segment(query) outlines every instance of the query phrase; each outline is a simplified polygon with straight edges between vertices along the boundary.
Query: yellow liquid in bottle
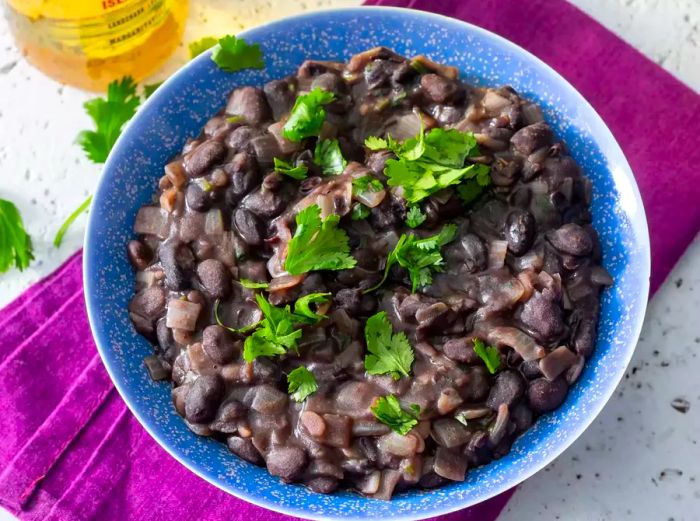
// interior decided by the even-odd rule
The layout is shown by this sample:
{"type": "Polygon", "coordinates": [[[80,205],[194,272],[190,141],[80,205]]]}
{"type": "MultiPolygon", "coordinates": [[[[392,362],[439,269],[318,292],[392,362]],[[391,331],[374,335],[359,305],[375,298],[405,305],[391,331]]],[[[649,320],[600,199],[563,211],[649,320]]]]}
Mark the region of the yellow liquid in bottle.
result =
{"type": "Polygon", "coordinates": [[[129,74],[138,82],[157,69],[170,55],[180,42],[188,10],[188,0],[8,0],[8,18],[18,46],[29,62],[58,81],[90,90],[104,91],[110,81],[129,74]]]}

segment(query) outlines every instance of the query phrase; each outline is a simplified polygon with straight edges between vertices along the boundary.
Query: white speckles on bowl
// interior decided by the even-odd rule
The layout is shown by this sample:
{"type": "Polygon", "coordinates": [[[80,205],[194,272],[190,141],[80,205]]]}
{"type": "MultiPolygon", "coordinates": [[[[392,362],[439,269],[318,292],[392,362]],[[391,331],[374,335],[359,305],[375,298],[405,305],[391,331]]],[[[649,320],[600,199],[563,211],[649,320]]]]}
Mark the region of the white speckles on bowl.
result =
{"type": "Polygon", "coordinates": [[[292,515],[309,518],[415,519],[433,516],[473,505],[513,486],[539,470],[571,444],[597,415],[619,382],[636,344],[647,301],[649,268],[649,242],[643,208],[632,173],[614,138],[596,113],[574,89],[546,65],[509,42],[468,24],[416,11],[382,8],[356,8],[318,12],[287,19],[244,32],[243,36],[262,45],[267,68],[230,74],[219,71],[205,53],[170,78],[141,109],[112,151],[95,197],[86,238],[84,272],[89,316],[98,348],[117,388],[135,415],[160,444],[182,463],[218,487],[254,503],[292,515]],[[542,106],[547,118],[593,183],[594,190],[593,213],[595,226],[601,237],[605,266],[616,282],[603,296],[598,347],[561,409],[542,417],[531,430],[518,439],[509,455],[468,473],[466,481],[430,491],[411,491],[398,494],[391,502],[373,501],[347,492],[325,497],[299,486],[285,485],[262,470],[231,455],[223,444],[194,435],[171,408],[168,384],[151,382],[141,363],[152,347],[132,329],[126,309],[132,290],[132,272],[124,252],[138,208],[152,197],[164,165],[225,102],[226,94],[234,87],[247,84],[259,85],[291,73],[306,58],[346,60],[353,54],[376,45],[390,46],[403,55],[424,54],[437,61],[457,66],[466,80],[482,85],[509,85],[542,106]]]}

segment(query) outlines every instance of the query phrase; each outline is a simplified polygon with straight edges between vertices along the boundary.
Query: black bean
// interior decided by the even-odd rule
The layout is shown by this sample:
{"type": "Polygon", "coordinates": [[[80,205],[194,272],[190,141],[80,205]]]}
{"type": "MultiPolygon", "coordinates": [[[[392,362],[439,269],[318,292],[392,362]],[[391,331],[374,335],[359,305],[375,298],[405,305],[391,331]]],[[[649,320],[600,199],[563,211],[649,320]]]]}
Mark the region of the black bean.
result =
{"type": "Polygon", "coordinates": [[[282,187],[284,181],[281,175],[273,172],[264,177],[261,185],[263,189],[275,192],[279,191],[282,187]]]}
{"type": "Polygon", "coordinates": [[[527,252],[532,245],[535,235],[535,221],[534,217],[529,211],[521,209],[517,209],[510,212],[506,220],[505,233],[505,237],[508,244],[508,248],[514,255],[519,256],[527,252]]]}
{"type": "Polygon", "coordinates": [[[221,261],[214,259],[208,259],[197,265],[197,274],[204,289],[211,297],[218,299],[225,299],[231,294],[231,274],[227,267],[221,261]]]}
{"type": "Polygon", "coordinates": [[[284,446],[275,448],[268,453],[266,459],[267,468],[271,475],[279,477],[284,481],[289,482],[298,479],[302,473],[307,463],[307,457],[306,453],[302,448],[294,446],[284,446]]]}
{"type": "Polygon", "coordinates": [[[553,140],[553,134],[551,128],[545,122],[540,122],[525,127],[519,130],[512,136],[510,141],[515,149],[520,153],[524,155],[528,155],[538,149],[551,145],[553,140]]]}
{"type": "Polygon", "coordinates": [[[340,309],[345,309],[349,315],[357,315],[361,309],[362,291],[356,288],[344,288],[335,293],[334,300],[335,306],[340,309]]]}
{"type": "Polygon", "coordinates": [[[521,433],[527,430],[532,424],[534,420],[532,411],[523,400],[511,407],[509,411],[509,417],[515,428],[516,432],[521,433]]]}
{"type": "Polygon", "coordinates": [[[246,86],[234,90],[230,96],[226,108],[226,114],[242,116],[247,124],[252,125],[257,125],[271,118],[271,112],[262,89],[246,86]]]}
{"type": "Polygon", "coordinates": [[[250,438],[243,438],[236,436],[232,436],[227,439],[227,445],[230,451],[246,461],[256,465],[260,465],[263,463],[263,459],[260,453],[253,444],[250,438]]]}
{"type": "Polygon", "coordinates": [[[460,265],[468,273],[474,273],[485,269],[488,262],[488,255],[486,247],[480,238],[476,234],[468,233],[459,237],[445,248],[445,256],[449,262],[460,265]]]}
{"type": "Polygon", "coordinates": [[[215,140],[209,140],[200,145],[189,155],[185,158],[185,167],[188,174],[193,177],[199,177],[205,175],[211,167],[223,160],[226,154],[226,148],[223,143],[215,140]]]}
{"type": "Polygon", "coordinates": [[[496,376],[494,384],[490,391],[485,405],[494,410],[498,410],[499,405],[504,404],[511,406],[516,400],[522,396],[525,390],[525,382],[518,372],[507,370],[500,373],[496,376]]]}
{"type": "Polygon", "coordinates": [[[278,215],[285,209],[287,201],[279,193],[258,189],[246,196],[241,204],[246,208],[255,214],[260,217],[269,219],[278,215]]]}
{"type": "Polygon", "coordinates": [[[187,247],[171,241],[161,244],[159,251],[159,256],[165,275],[165,284],[167,288],[176,291],[180,291],[190,288],[191,283],[184,267],[178,262],[187,254],[178,252],[179,249],[184,249],[187,247]]]}
{"type": "Polygon", "coordinates": [[[196,379],[187,392],[185,399],[185,411],[186,419],[193,423],[206,423],[214,418],[216,412],[219,406],[219,402],[224,391],[224,386],[221,378],[217,375],[201,375],[196,379]]]}
{"type": "Polygon", "coordinates": [[[369,154],[366,160],[366,164],[379,179],[384,179],[384,174],[383,174],[387,160],[393,158],[394,154],[389,151],[382,150],[369,154]]]}
{"type": "Polygon", "coordinates": [[[539,360],[531,360],[526,362],[522,362],[519,368],[524,377],[529,380],[532,380],[543,376],[540,369],[539,364],[539,360]]]}
{"type": "Polygon", "coordinates": [[[237,208],[233,214],[232,223],[235,229],[246,243],[252,246],[258,246],[262,244],[263,240],[263,227],[261,223],[254,213],[244,208],[237,208]]]}
{"type": "Polygon", "coordinates": [[[323,180],[320,176],[311,176],[301,182],[299,187],[301,194],[305,194],[310,192],[321,184],[323,180]]]}
{"type": "Polygon", "coordinates": [[[595,346],[597,335],[597,316],[589,311],[582,308],[578,308],[572,312],[569,322],[571,326],[571,346],[575,349],[578,354],[587,358],[593,353],[595,346]]]}
{"type": "Polygon", "coordinates": [[[367,437],[359,437],[358,440],[358,444],[360,449],[370,463],[375,464],[379,459],[379,452],[377,448],[376,442],[371,438],[367,437]]]}
{"type": "Polygon", "coordinates": [[[331,494],[337,489],[338,485],[338,480],[334,478],[325,476],[321,476],[312,479],[306,482],[306,486],[313,491],[318,493],[325,494],[331,494]]]}
{"type": "Polygon", "coordinates": [[[290,110],[295,100],[295,92],[293,79],[288,80],[273,80],[265,84],[263,88],[268,104],[272,110],[274,119],[278,120],[290,110]]]}
{"type": "Polygon", "coordinates": [[[137,314],[153,321],[165,312],[165,293],[161,287],[153,286],[142,290],[133,296],[129,304],[128,308],[130,312],[137,314]]]}
{"type": "Polygon", "coordinates": [[[470,338],[466,337],[450,339],[443,344],[442,351],[446,356],[455,361],[470,364],[474,363],[480,358],[476,354],[473,348],[473,344],[470,338]]]}
{"type": "Polygon", "coordinates": [[[454,81],[435,74],[429,73],[421,76],[420,84],[426,97],[430,100],[436,103],[444,103],[450,101],[454,101],[455,98],[459,96],[460,90],[458,83],[454,81]]]}
{"type": "Polygon", "coordinates": [[[236,354],[240,349],[240,343],[235,342],[231,335],[224,327],[217,325],[210,325],[203,330],[202,337],[202,346],[205,353],[217,364],[225,364],[233,360],[236,354]]]}
{"type": "Polygon", "coordinates": [[[568,392],[568,386],[563,376],[551,381],[542,377],[530,382],[527,392],[528,402],[532,410],[538,413],[543,413],[551,411],[560,406],[564,401],[568,392]]]}
{"type": "Polygon", "coordinates": [[[226,140],[226,145],[232,150],[238,152],[245,152],[252,151],[250,144],[251,139],[259,134],[255,130],[245,124],[244,126],[240,126],[232,131],[228,136],[226,140]]]}
{"type": "Polygon", "coordinates": [[[523,306],[522,312],[520,316],[521,321],[528,331],[539,341],[545,343],[550,343],[554,342],[560,338],[564,332],[565,328],[562,316],[562,308],[559,303],[555,301],[551,291],[541,292],[536,290],[531,297],[523,306]]]}
{"type": "Polygon", "coordinates": [[[590,253],[593,247],[593,243],[590,236],[583,227],[573,223],[569,223],[562,226],[556,230],[547,233],[547,237],[553,246],[558,250],[568,254],[577,256],[586,255],[590,253]]]}
{"type": "Polygon", "coordinates": [[[490,380],[486,367],[476,366],[465,370],[466,375],[468,376],[466,384],[459,389],[461,396],[466,400],[472,402],[476,402],[484,400],[489,393],[490,384],[490,380]]]}
{"type": "Polygon", "coordinates": [[[367,64],[364,70],[364,76],[368,89],[371,90],[378,88],[387,84],[392,75],[395,64],[387,60],[377,59],[367,64]]]}
{"type": "Polygon", "coordinates": [[[149,246],[138,240],[132,240],[127,244],[127,248],[129,259],[133,266],[138,270],[145,270],[152,261],[153,259],[153,252],[149,246]]]}
{"type": "Polygon", "coordinates": [[[209,193],[204,191],[197,183],[189,183],[185,192],[185,199],[188,207],[199,212],[205,212],[211,207],[212,199],[209,193]]]}
{"type": "Polygon", "coordinates": [[[336,94],[343,94],[346,90],[346,86],[343,80],[336,74],[330,72],[326,72],[314,77],[310,88],[313,89],[317,87],[329,92],[336,94]]]}

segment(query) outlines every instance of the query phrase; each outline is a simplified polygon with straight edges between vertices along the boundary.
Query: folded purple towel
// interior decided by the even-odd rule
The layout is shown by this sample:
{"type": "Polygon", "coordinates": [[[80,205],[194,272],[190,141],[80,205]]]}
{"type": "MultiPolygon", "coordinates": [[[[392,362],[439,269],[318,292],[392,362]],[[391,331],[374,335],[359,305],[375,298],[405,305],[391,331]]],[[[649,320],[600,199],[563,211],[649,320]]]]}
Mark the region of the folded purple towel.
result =
{"type": "MultiPolygon", "coordinates": [[[[0,445],[0,504],[24,520],[68,521],[101,520],[285,520],[292,519],[243,502],[211,486],[181,466],[152,440],[127,409],[111,384],[95,350],[84,308],[80,265],[82,256],[78,252],[53,274],[37,284],[0,312],[0,409],[5,420],[0,445]]],[[[653,265],[653,289],[658,286],[700,227],[700,169],[700,149],[693,143],[700,131],[700,97],[565,1],[471,0],[434,2],[420,0],[411,2],[412,7],[431,9],[476,23],[501,34],[533,51],[568,78],[598,109],[620,141],[634,169],[645,202],[651,230],[653,265]]],[[[511,495],[512,490],[472,508],[443,517],[440,521],[493,521],[511,495]]]]}

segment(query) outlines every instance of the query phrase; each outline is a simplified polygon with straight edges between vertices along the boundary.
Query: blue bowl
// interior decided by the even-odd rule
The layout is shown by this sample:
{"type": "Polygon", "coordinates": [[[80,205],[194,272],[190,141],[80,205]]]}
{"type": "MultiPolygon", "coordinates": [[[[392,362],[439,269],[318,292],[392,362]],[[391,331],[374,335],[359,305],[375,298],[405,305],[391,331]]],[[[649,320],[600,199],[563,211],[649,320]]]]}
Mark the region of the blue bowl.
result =
{"type": "Polygon", "coordinates": [[[267,65],[264,70],[247,70],[232,74],[221,72],[205,54],[189,63],[163,84],[138,112],[113,149],[94,198],[85,243],[84,270],[85,291],[91,326],[100,354],[119,392],[144,427],[169,453],[205,480],[242,499],[285,514],[314,519],[414,519],[439,515],[476,504],[518,484],[548,464],[578,438],[605,405],[623,375],[637,342],[647,302],[650,266],[649,241],[644,210],[632,172],[615,139],[596,112],[576,90],[548,66],[515,45],[487,31],[455,20],[417,11],[388,8],[353,8],[317,12],[281,20],[241,33],[249,41],[260,43],[267,65]],[[126,311],[133,290],[132,271],[125,254],[125,243],[133,237],[132,226],[138,208],[151,200],[166,162],[179,151],[187,137],[196,136],[207,119],[223,106],[228,92],[241,85],[258,85],[291,74],[305,58],[347,60],[352,54],[381,44],[405,55],[425,54],[435,61],[457,66],[467,81],[484,86],[510,85],[527,98],[539,103],[558,135],[563,138],[593,184],[593,221],[601,237],[604,265],[616,281],[603,295],[598,345],[578,383],[573,386],[565,403],[557,410],[540,418],[514,445],[508,456],[468,472],[466,481],[430,491],[401,492],[390,502],[367,499],[347,492],[329,496],[316,494],[301,486],[285,485],[262,469],[234,457],[223,444],[192,434],[171,406],[169,385],[151,382],[141,361],[153,348],[133,330],[126,311]]]}

